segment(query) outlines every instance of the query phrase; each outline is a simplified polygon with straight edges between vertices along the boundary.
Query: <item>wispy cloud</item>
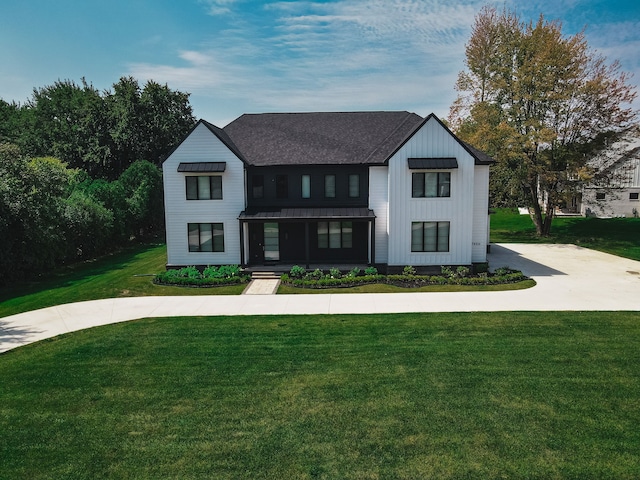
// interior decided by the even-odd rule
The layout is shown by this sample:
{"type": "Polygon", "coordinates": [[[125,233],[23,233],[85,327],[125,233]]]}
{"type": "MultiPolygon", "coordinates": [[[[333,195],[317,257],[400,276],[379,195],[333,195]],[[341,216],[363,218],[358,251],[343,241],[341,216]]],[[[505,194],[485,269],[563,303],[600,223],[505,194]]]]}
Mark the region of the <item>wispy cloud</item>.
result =
{"type": "Polygon", "coordinates": [[[207,6],[207,13],[210,15],[215,16],[227,14],[231,12],[231,7],[237,0],[201,0],[199,1],[207,6]]]}
{"type": "MultiPolygon", "coordinates": [[[[181,53],[182,66],[139,64],[130,67],[136,77],[160,79],[199,95],[225,95],[252,102],[264,110],[342,109],[347,108],[406,108],[435,94],[442,98],[452,97],[454,76],[462,66],[464,46],[473,17],[482,0],[453,4],[439,0],[344,0],[335,2],[275,2],[264,6],[262,25],[251,24],[219,31],[210,46],[204,45],[200,49],[181,53]]],[[[215,10],[229,8],[233,0],[208,0],[207,5],[215,10]]]]}
{"type": "MultiPolygon", "coordinates": [[[[193,98],[206,97],[229,103],[234,99],[243,111],[284,111],[352,109],[414,109],[423,115],[432,111],[444,116],[456,95],[453,87],[457,74],[464,66],[464,49],[475,15],[486,0],[468,0],[453,2],[442,0],[340,0],[329,2],[298,1],[269,3],[250,15],[228,16],[211,38],[203,40],[200,46],[179,53],[178,61],[174,65],[131,64],[131,73],[138,78],[152,78],[193,93],[193,98]]],[[[609,40],[600,42],[599,48],[604,54],[617,53],[637,65],[638,36],[616,38],[613,31],[602,31],[598,35],[609,40]]],[[[210,14],[220,14],[233,8],[236,0],[205,0],[210,14]]],[[[578,0],[557,0],[568,8],[573,8],[578,0]]],[[[634,24],[625,26],[625,31],[639,27],[634,24]]],[[[496,2],[498,8],[505,4],[496,2]]]]}

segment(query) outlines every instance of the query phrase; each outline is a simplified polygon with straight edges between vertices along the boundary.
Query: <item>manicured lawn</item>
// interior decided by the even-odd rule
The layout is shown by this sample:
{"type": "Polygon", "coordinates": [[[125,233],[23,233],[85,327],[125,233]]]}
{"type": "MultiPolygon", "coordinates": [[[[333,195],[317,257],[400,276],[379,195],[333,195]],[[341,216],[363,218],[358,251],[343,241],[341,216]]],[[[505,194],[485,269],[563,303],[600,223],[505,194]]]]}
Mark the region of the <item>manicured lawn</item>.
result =
{"type": "Polygon", "coordinates": [[[93,262],[87,262],[57,271],[50,277],[28,283],[0,289],[0,317],[60,304],[105,298],[163,295],[234,294],[240,294],[247,285],[196,289],[180,287],[157,286],[152,283],[152,275],[164,270],[166,262],[166,245],[142,245],[130,248],[123,252],[105,257],[93,262]]]}
{"type": "Polygon", "coordinates": [[[573,217],[558,217],[553,220],[550,238],[540,238],[535,235],[535,226],[528,215],[519,215],[516,209],[497,209],[495,214],[491,215],[491,241],[495,243],[558,243],[573,244],[640,261],[640,218],[616,218],[608,219],[573,217]]]}
{"type": "Polygon", "coordinates": [[[148,319],[78,332],[0,354],[0,477],[9,479],[192,478],[332,479],[397,478],[576,478],[619,479],[640,477],[640,313],[517,313],[184,318],[148,319]]]}

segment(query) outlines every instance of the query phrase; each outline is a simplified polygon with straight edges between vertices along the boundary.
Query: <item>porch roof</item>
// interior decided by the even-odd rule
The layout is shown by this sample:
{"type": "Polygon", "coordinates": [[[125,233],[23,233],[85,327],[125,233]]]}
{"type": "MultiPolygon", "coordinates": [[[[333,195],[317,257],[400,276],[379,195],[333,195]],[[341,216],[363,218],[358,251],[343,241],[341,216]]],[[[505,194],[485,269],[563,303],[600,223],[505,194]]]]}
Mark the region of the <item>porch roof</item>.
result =
{"type": "Polygon", "coordinates": [[[273,210],[246,210],[242,212],[238,218],[245,221],[294,220],[326,220],[337,219],[341,220],[354,219],[360,219],[371,220],[376,218],[373,210],[363,207],[330,207],[328,208],[285,208],[273,210]]]}

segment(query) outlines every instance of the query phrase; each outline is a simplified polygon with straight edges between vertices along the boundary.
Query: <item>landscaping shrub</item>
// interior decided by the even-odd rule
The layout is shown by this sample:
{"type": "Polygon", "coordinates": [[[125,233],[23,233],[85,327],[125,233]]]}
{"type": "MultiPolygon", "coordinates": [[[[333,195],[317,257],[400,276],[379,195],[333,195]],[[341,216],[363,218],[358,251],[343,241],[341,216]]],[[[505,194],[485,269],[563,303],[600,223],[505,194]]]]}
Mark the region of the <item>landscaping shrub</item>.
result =
{"type": "Polygon", "coordinates": [[[194,266],[185,267],[180,269],[176,269],[168,270],[159,274],[154,277],[154,283],[162,285],[190,286],[203,287],[207,286],[226,285],[248,282],[250,276],[241,274],[241,268],[237,265],[227,265],[219,267],[209,266],[204,269],[202,273],[194,266]]]}
{"type": "Polygon", "coordinates": [[[328,274],[324,274],[321,270],[317,269],[311,272],[301,272],[297,270],[281,276],[281,282],[286,285],[303,288],[319,288],[350,287],[358,285],[377,283],[384,283],[404,287],[419,287],[431,285],[489,285],[515,283],[528,279],[522,272],[512,270],[507,267],[497,269],[495,274],[484,272],[477,275],[471,275],[468,267],[457,267],[455,271],[449,267],[442,267],[442,274],[433,276],[425,275],[416,275],[414,267],[407,266],[400,275],[380,275],[374,267],[368,267],[361,275],[361,270],[357,267],[343,275],[337,268],[331,268],[328,274]]]}

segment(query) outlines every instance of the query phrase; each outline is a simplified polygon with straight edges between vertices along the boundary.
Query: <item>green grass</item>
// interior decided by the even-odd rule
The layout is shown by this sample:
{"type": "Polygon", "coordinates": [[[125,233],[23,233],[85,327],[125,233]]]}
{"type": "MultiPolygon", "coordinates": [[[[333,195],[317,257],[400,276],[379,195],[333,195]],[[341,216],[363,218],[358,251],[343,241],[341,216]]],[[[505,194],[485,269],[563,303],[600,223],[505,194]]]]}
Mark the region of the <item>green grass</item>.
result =
{"type": "Polygon", "coordinates": [[[242,285],[208,288],[186,288],[154,285],[151,276],[164,270],[166,262],[166,245],[140,245],[116,254],[107,256],[92,262],[86,262],[56,271],[51,276],[34,281],[0,289],[0,317],[60,304],[106,298],[163,295],[233,294],[240,294],[247,285],[242,285]]]}
{"type": "Polygon", "coordinates": [[[497,209],[495,214],[491,215],[491,241],[495,243],[550,243],[573,244],[640,261],[640,218],[617,218],[607,219],[576,217],[554,217],[550,238],[538,238],[535,233],[535,226],[528,215],[519,215],[516,209],[497,209]]]}
{"type": "Polygon", "coordinates": [[[334,294],[357,293],[379,293],[424,292],[458,292],[481,291],[495,291],[518,290],[530,288],[536,285],[535,280],[530,279],[512,284],[494,285],[432,285],[415,288],[405,288],[393,285],[383,284],[371,284],[351,287],[333,288],[324,288],[320,289],[295,287],[284,285],[280,285],[277,294],[334,294]]]}
{"type": "Polygon", "coordinates": [[[619,479],[640,477],[640,313],[582,313],[578,312],[506,313],[184,318],[142,320],[81,331],[20,348],[0,355],[0,477],[9,479],[194,478],[329,479],[402,478],[534,478],[619,479]]]}

